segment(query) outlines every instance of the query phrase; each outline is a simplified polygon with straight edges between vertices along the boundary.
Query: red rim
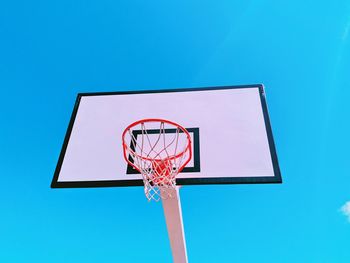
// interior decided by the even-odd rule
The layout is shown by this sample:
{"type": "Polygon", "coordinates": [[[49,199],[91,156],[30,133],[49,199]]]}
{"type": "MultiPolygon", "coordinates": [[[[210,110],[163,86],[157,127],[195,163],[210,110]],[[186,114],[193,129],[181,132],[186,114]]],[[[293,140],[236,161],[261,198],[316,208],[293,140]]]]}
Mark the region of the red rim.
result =
{"type": "Polygon", "coordinates": [[[186,135],[188,140],[188,144],[184,150],[178,154],[174,156],[167,158],[163,159],[149,158],[141,156],[130,149],[128,150],[130,151],[138,157],[144,160],[153,161],[171,160],[176,159],[180,157],[185,154],[186,151],[189,150],[189,157],[187,161],[179,168],[179,172],[186,166],[191,159],[192,157],[191,137],[187,130],[182,126],[174,122],[168,120],[155,118],[152,118],[148,119],[143,119],[135,122],[126,127],[122,135],[122,140],[124,157],[127,162],[133,167],[139,171],[140,171],[138,167],[136,167],[133,163],[128,160],[126,150],[128,147],[125,142],[125,136],[128,131],[129,130],[133,127],[138,125],[139,124],[147,122],[162,122],[173,125],[174,126],[182,130],[186,135]]]}

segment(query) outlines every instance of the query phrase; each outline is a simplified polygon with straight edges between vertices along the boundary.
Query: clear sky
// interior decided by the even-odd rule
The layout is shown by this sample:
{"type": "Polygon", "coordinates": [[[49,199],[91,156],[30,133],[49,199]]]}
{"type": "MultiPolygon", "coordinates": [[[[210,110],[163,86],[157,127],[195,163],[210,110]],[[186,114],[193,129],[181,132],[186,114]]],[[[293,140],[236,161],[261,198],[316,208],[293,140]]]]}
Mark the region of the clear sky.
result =
{"type": "Polygon", "coordinates": [[[171,262],[171,254],[161,204],[146,202],[142,187],[86,189],[50,189],[50,185],[77,92],[88,92],[230,85],[261,83],[265,84],[272,125],[284,183],[280,185],[189,186],[181,188],[181,194],[189,262],[292,263],[350,263],[350,222],[345,213],[350,214],[350,205],[345,205],[350,199],[350,117],[350,4],[349,0],[325,1],[202,1],[114,1],[110,0],[68,1],[4,1],[0,3],[0,179],[0,262],[70,263],[75,262],[171,262]]]}

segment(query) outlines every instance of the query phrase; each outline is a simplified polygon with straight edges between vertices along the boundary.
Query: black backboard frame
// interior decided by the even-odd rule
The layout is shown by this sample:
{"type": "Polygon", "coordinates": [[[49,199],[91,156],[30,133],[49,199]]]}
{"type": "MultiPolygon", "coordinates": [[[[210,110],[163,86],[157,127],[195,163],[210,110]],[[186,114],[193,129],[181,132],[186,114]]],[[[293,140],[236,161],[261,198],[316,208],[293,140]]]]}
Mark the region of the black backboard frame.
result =
{"type": "Polygon", "coordinates": [[[254,184],[277,183],[282,183],[282,179],[279,165],[269,117],[265,95],[264,86],[261,84],[254,84],[250,85],[228,86],[194,88],[176,89],[152,90],[127,91],[111,92],[81,93],[78,94],[70,120],[56,167],[51,185],[52,188],[75,188],[98,187],[138,186],[143,186],[143,180],[114,180],[92,181],[58,181],[59,175],[74,124],[80,103],[82,97],[89,96],[123,95],[128,94],[156,93],[175,92],[188,92],[212,90],[233,89],[243,89],[254,88],[259,90],[260,98],[264,119],[273,167],[274,172],[274,176],[260,177],[262,176],[252,177],[247,177],[197,178],[180,178],[176,180],[178,185],[189,185],[212,184],[254,184]]]}

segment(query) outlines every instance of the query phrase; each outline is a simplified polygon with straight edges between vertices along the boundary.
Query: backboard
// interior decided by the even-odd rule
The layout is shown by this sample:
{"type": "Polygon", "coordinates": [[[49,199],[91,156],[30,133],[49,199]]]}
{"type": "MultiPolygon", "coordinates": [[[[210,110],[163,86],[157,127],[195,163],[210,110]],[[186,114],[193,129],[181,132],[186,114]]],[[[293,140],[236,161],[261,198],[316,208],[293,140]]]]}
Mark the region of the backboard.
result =
{"type": "MultiPolygon", "coordinates": [[[[176,184],[181,185],[208,184],[265,183],[281,183],[281,177],[268,114],[263,85],[255,85],[163,90],[133,91],[97,93],[82,93],[78,94],[51,186],[53,188],[78,187],[139,186],[143,185],[142,176],[131,166],[126,163],[123,157],[123,151],[121,137],[124,130],[129,124],[141,119],[152,118],[159,118],[173,121],[185,127],[191,136],[192,142],[192,159],[177,177],[176,184]]],[[[157,129],[151,129],[148,134],[157,136],[157,129]]],[[[133,134],[137,138],[141,131],[134,130],[133,134]]],[[[170,136],[175,130],[170,129],[166,131],[170,136]]]]}

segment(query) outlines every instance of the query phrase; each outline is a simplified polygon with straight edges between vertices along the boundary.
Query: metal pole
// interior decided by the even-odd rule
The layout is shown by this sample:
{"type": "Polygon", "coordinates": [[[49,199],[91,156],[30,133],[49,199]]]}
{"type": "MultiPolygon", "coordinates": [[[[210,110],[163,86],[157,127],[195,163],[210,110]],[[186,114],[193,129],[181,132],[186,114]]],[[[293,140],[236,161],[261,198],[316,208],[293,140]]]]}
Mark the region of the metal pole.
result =
{"type": "MultiPolygon", "coordinates": [[[[187,256],[186,245],[183,225],[181,205],[178,185],[171,195],[173,197],[166,199],[162,199],[162,203],[167,226],[168,234],[172,251],[173,259],[173,263],[188,263],[187,256]]],[[[169,190],[166,191],[169,192],[169,190]]]]}

